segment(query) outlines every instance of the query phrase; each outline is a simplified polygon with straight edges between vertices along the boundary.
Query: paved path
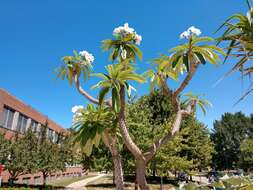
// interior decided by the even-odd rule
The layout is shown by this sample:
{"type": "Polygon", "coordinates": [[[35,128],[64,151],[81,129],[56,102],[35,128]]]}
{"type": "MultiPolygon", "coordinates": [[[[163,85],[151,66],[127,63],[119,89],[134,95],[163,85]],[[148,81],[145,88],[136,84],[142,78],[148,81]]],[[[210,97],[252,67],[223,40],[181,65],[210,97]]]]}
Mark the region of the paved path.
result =
{"type": "Polygon", "coordinates": [[[83,180],[78,181],[73,183],[69,185],[64,189],[68,190],[86,190],[86,187],[85,186],[89,183],[98,179],[106,175],[107,174],[100,174],[94,177],[90,177],[83,180]]]}
{"type": "Polygon", "coordinates": [[[209,184],[207,177],[203,176],[199,177],[201,176],[192,176],[193,181],[200,182],[198,183],[205,184],[209,184]]]}

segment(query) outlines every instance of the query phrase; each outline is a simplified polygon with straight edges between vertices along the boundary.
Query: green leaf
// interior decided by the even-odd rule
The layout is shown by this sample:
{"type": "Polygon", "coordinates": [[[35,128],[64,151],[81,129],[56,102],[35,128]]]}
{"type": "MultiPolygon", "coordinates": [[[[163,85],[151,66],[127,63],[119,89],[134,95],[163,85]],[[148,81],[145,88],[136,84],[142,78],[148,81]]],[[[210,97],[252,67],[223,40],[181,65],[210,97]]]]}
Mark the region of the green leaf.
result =
{"type": "Polygon", "coordinates": [[[100,91],[98,96],[99,102],[99,103],[101,106],[105,98],[106,94],[109,94],[107,93],[111,90],[110,89],[109,87],[103,87],[100,91]]]}
{"type": "Polygon", "coordinates": [[[120,98],[119,97],[119,90],[118,92],[117,88],[113,88],[112,91],[112,106],[115,112],[118,113],[119,111],[120,98]]]}
{"type": "Polygon", "coordinates": [[[200,62],[200,63],[205,64],[206,64],[206,61],[205,58],[202,56],[203,55],[197,52],[195,54],[198,58],[200,62]]]}
{"type": "Polygon", "coordinates": [[[186,53],[183,57],[183,63],[186,67],[188,73],[190,69],[190,67],[188,57],[188,56],[186,53]]]}
{"type": "Polygon", "coordinates": [[[192,40],[192,43],[196,44],[197,43],[207,41],[214,41],[214,39],[210,37],[204,36],[206,37],[199,37],[192,40]]]}

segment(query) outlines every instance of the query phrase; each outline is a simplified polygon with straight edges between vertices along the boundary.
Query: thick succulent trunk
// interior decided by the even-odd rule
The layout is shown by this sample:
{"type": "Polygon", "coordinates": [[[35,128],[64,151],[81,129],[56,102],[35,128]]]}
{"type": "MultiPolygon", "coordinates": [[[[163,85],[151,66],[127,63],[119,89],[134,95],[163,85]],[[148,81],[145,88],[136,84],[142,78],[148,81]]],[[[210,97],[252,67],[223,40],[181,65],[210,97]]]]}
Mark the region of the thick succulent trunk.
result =
{"type": "Polygon", "coordinates": [[[136,179],[138,186],[140,189],[141,190],[149,190],[149,188],[147,183],[145,174],[146,164],[143,160],[137,160],[136,163],[136,179]]]}
{"type": "Polygon", "coordinates": [[[121,156],[118,150],[117,145],[117,137],[111,134],[108,133],[110,132],[105,131],[103,138],[103,140],[105,144],[108,148],[109,149],[112,156],[113,162],[114,172],[114,178],[117,190],[124,190],[124,185],[123,172],[122,167],[121,156]]]}
{"type": "Polygon", "coordinates": [[[180,103],[176,101],[178,108],[176,116],[171,130],[160,139],[153,143],[152,147],[150,147],[149,151],[145,153],[142,152],[139,148],[134,142],[129,134],[129,133],[125,117],[125,91],[124,87],[121,87],[120,94],[120,111],[118,117],[119,115],[119,126],[122,137],[123,140],[129,151],[132,153],[136,160],[136,180],[140,189],[143,190],[149,190],[145,175],[146,164],[147,164],[160,148],[168,142],[179,132],[182,120],[184,115],[187,115],[191,113],[192,107],[191,105],[188,110],[181,110],[180,107],[180,103]]]}
{"type": "Polygon", "coordinates": [[[120,94],[120,106],[121,108],[119,114],[119,126],[122,137],[123,140],[125,145],[127,146],[128,150],[132,153],[136,160],[136,181],[138,185],[141,190],[148,190],[148,187],[145,176],[145,171],[146,163],[145,158],[142,152],[138,147],[133,141],[129,134],[128,129],[126,122],[125,115],[125,91],[124,87],[121,87],[120,94]]]}
{"type": "Polygon", "coordinates": [[[114,176],[116,187],[117,190],[124,190],[124,184],[123,173],[121,161],[121,157],[118,153],[118,155],[113,156],[114,174],[116,176],[114,176]]]}

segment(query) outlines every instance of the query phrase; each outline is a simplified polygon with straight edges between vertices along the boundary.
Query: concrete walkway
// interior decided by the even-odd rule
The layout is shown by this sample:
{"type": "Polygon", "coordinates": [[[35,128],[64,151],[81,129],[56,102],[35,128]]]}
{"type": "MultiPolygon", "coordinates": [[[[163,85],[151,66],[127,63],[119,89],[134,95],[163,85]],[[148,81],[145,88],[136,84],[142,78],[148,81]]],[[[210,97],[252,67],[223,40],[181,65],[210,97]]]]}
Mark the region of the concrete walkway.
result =
{"type": "Polygon", "coordinates": [[[89,183],[98,179],[106,175],[107,174],[100,174],[94,177],[90,177],[83,180],[78,181],[73,183],[69,185],[64,189],[68,190],[86,190],[86,187],[85,186],[89,183]]]}
{"type": "Polygon", "coordinates": [[[201,184],[205,185],[209,184],[208,178],[204,176],[192,176],[193,181],[198,182],[201,184]]]}

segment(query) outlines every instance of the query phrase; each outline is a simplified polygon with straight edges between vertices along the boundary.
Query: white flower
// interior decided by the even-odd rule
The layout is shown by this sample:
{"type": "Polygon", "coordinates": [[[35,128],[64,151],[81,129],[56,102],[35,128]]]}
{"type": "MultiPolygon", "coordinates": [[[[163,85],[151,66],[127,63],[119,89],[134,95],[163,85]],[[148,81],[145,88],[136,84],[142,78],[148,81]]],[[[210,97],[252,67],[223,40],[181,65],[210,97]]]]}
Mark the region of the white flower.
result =
{"type": "Polygon", "coordinates": [[[126,59],[127,55],[127,52],[124,48],[121,52],[121,55],[122,59],[126,59]]]}
{"type": "Polygon", "coordinates": [[[86,60],[89,64],[90,63],[94,62],[94,56],[90,53],[84,50],[85,51],[80,51],[79,54],[81,57],[85,59],[85,62],[86,60]]]}
{"type": "Polygon", "coordinates": [[[73,107],[72,108],[72,113],[73,113],[77,114],[75,113],[79,112],[85,108],[81,105],[77,105],[73,107]]]}
{"type": "Polygon", "coordinates": [[[192,26],[187,30],[193,35],[199,36],[201,33],[200,29],[196,28],[193,26],[192,26]]]}
{"type": "Polygon", "coordinates": [[[201,30],[193,26],[191,26],[191,27],[186,30],[188,31],[184,31],[184,32],[180,34],[180,39],[189,39],[191,37],[195,36],[199,36],[201,34],[201,30]]]}
{"type": "Polygon", "coordinates": [[[183,38],[188,39],[190,37],[190,33],[188,31],[184,31],[184,32],[180,34],[180,39],[185,39],[183,38]]]}
{"type": "Polygon", "coordinates": [[[134,33],[134,29],[129,27],[128,23],[125,23],[124,26],[120,26],[114,29],[113,34],[115,35],[119,35],[124,37],[125,36],[130,35],[128,34],[132,34],[134,33]]]}
{"type": "Polygon", "coordinates": [[[127,23],[125,23],[124,26],[120,26],[114,29],[113,31],[113,35],[115,35],[117,37],[125,37],[131,35],[133,35],[133,40],[135,44],[140,45],[141,39],[142,41],[142,36],[138,35],[135,31],[134,28],[129,27],[129,24],[127,23]]]}
{"type": "Polygon", "coordinates": [[[142,36],[137,34],[136,32],[135,37],[135,44],[140,45],[140,44],[142,40],[142,36]]]}
{"type": "Polygon", "coordinates": [[[74,123],[78,121],[82,115],[82,113],[80,112],[78,112],[74,114],[73,117],[72,122],[74,123]]]}
{"type": "Polygon", "coordinates": [[[134,32],[134,29],[129,27],[129,24],[127,23],[125,23],[123,29],[124,27],[124,29],[127,33],[131,33],[130,34],[134,32]]]}

